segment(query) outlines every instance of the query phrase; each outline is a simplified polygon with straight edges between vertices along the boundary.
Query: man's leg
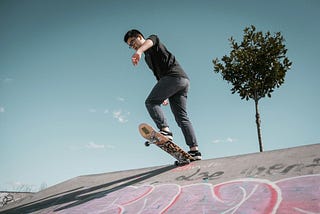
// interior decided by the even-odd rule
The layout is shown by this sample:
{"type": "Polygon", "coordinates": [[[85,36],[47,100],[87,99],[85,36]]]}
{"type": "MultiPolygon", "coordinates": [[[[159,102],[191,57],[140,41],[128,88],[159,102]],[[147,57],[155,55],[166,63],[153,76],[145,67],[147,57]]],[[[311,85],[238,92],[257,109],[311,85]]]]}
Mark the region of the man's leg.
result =
{"type": "Polygon", "coordinates": [[[176,120],[184,135],[186,144],[189,146],[190,150],[188,153],[196,160],[201,160],[202,158],[201,152],[199,150],[197,141],[193,127],[188,117],[186,108],[187,98],[187,87],[186,90],[180,92],[176,94],[170,98],[170,104],[171,108],[176,120]]]}
{"type": "Polygon", "coordinates": [[[189,86],[189,80],[184,78],[166,77],[158,82],[152,90],[145,103],[149,113],[159,129],[164,131],[168,130],[170,133],[167,122],[160,105],[162,104],[165,99],[169,98],[170,104],[171,109],[175,117],[177,123],[181,129],[185,138],[186,143],[190,148],[189,154],[193,156],[197,160],[202,160],[201,154],[198,150],[198,146],[194,131],[191,123],[187,115],[186,107],[187,99],[187,94],[189,86]]]}
{"type": "Polygon", "coordinates": [[[198,146],[197,141],[193,127],[191,122],[188,117],[187,112],[187,96],[189,85],[189,80],[187,79],[181,78],[181,82],[180,85],[184,85],[185,87],[180,91],[174,95],[169,98],[170,104],[171,109],[175,117],[175,119],[178,125],[181,129],[185,138],[186,143],[189,147],[191,151],[196,151],[198,150],[198,146]]]}
{"type": "Polygon", "coordinates": [[[182,90],[184,86],[180,86],[180,78],[172,77],[165,77],[161,79],[160,79],[156,85],[154,87],[147,98],[145,102],[146,107],[151,117],[155,123],[157,127],[161,130],[166,129],[169,127],[165,116],[161,108],[161,104],[162,104],[164,100],[172,96],[178,92],[178,91],[182,90]]]}

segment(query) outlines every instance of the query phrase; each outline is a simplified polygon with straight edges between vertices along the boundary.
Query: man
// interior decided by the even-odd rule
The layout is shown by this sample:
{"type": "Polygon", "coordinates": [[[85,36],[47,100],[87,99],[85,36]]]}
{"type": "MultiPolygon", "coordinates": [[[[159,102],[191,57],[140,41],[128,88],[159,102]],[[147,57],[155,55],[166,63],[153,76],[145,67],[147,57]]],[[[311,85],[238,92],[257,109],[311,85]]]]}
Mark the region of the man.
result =
{"type": "Polygon", "coordinates": [[[180,65],[173,54],[169,52],[156,35],[152,35],[145,39],[142,33],[135,29],[132,29],[125,34],[124,38],[124,42],[128,44],[130,48],[136,50],[131,59],[134,66],[138,64],[144,52],[146,62],[148,66],[152,71],[158,82],[151,91],[145,102],[146,107],[151,117],[162,134],[167,136],[172,140],[173,138],[160,104],[167,105],[169,103],[173,114],[178,125],[180,127],[185,138],[186,143],[190,149],[189,154],[193,156],[197,161],[202,159],[201,153],[199,151],[197,142],[193,127],[188,117],[186,108],[187,100],[187,95],[189,87],[189,78],[180,65]]]}

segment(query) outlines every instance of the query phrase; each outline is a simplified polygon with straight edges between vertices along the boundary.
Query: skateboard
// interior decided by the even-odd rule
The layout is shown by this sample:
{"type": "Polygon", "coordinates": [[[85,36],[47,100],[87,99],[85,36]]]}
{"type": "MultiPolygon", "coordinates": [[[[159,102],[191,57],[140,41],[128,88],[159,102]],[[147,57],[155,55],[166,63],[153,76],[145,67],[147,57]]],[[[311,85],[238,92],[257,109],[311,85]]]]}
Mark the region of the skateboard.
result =
{"type": "Polygon", "coordinates": [[[195,160],[193,157],[182,149],[172,141],[165,136],[158,132],[151,126],[149,124],[143,123],[139,125],[139,131],[142,137],[146,139],[145,146],[149,146],[152,144],[154,144],[169,154],[174,158],[177,160],[173,163],[177,166],[185,165],[190,163],[190,162],[195,160]]]}

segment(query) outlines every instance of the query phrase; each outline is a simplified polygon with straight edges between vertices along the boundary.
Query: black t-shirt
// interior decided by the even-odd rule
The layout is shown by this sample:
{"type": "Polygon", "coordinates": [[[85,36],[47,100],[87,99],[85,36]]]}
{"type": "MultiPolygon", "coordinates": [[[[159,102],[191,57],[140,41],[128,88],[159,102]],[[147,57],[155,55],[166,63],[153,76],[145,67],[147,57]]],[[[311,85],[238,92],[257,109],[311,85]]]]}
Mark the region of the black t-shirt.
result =
{"type": "Polygon", "coordinates": [[[181,77],[188,78],[188,76],[187,75],[179,64],[174,55],[168,51],[164,45],[160,42],[159,38],[155,35],[152,35],[147,38],[148,39],[152,40],[153,44],[153,46],[146,51],[144,52],[145,56],[145,60],[148,66],[153,72],[155,76],[158,80],[165,76],[181,77]]]}

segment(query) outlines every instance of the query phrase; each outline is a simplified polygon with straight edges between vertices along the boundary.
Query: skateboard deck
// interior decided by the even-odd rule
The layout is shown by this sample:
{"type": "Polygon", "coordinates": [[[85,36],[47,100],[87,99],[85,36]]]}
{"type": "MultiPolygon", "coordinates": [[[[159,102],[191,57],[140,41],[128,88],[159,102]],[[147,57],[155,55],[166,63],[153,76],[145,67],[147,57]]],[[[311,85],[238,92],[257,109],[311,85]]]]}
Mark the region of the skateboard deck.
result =
{"type": "Polygon", "coordinates": [[[176,165],[183,165],[188,164],[192,161],[194,161],[194,158],[189,154],[182,149],[172,141],[157,131],[151,126],[149,124],[143,123],[139,125],[139,131],[142,137],[144,137],[147,141],[145,142],[145,146],[149,146],[150,144],[154,144],[169,154],[176,159],[175,164],[176,165]]]}

